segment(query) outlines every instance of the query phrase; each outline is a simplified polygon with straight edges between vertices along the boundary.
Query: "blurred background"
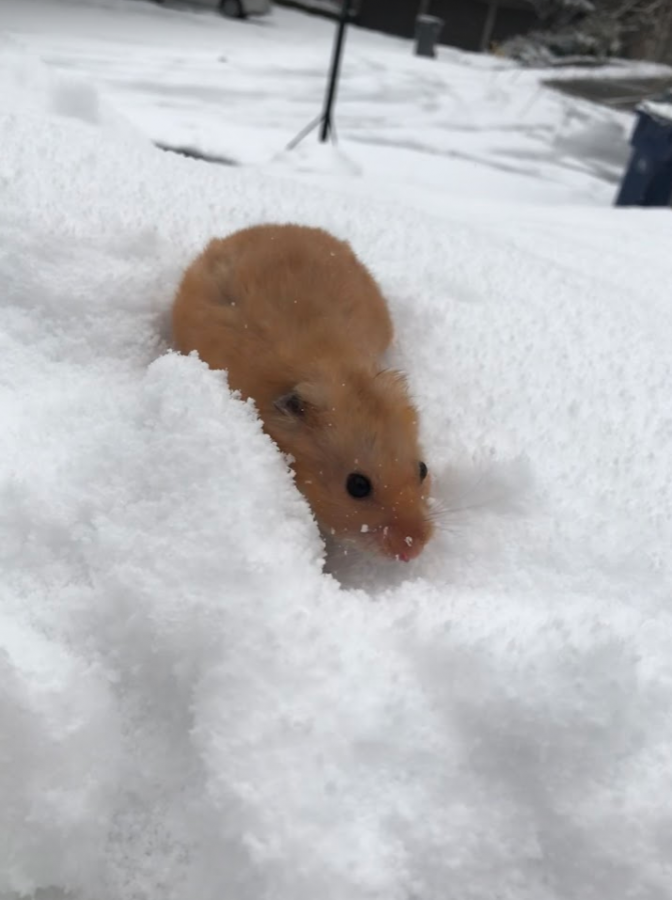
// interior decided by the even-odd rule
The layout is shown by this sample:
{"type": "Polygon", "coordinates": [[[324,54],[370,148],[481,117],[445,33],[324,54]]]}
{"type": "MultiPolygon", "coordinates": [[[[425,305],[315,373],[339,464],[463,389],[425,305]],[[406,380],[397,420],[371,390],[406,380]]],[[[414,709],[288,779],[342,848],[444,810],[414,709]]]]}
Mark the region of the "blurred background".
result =
{"type": "Polygon", "coordinates": [[[627,160],[636,104],[662,93],[672,84],[672,4],[658,0],[398,0],[351,0],[346,5],[347,25],[335,103],[333,141],[323,148],[314,132],[288,151],[287,146],[322,113],[338,17],[344,6],[337,0],[81,0],[1,0],[2,27],[62,71],[84,76],[137,128],[163,148],[225,164],[255,166],[303,180],[333,184],[346,191],[391,197],[441,213],[447,202],[484,199],[534,203],[612,203],[627,160]]]}

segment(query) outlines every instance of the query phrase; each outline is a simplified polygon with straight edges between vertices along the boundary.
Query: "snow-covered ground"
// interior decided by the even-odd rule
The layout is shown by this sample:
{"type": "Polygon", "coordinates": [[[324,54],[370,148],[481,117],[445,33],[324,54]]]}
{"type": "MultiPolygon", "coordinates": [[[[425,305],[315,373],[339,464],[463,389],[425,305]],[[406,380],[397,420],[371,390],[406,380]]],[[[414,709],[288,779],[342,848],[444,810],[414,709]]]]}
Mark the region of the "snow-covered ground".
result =
{"type": "MultiPolygon", "coordinates": [[[[412,55],[411,42],[349,28],[338,98],[337,123],[341,152],[335,156],[319,152],[314,136],[287,160],[281,150],[321,111],[334,33],[333,22],[276,6],[272,16],[241,22],[226,20],[208,11],[160,7],[142,0],[98,0],[84,4],[70,0],[0,0],[0,27],[12,31],[58,68],[78,73],[97,85],[141,130],[160,143],[191,148],[249,165],[275,169],[351,192],[398,198],[438,214],[457,200],[505,200],[532,203],[611,203],[627,156],[632,117],[558,94],[540,85],[545,72],[522,70],[504,60],[440,48],[438,61],[420,59],[412,55]]],[[[647,72],[657,67],[630,63],[629,70],[647,72]]],[[[626,70],[621,64],[612,73],[622,76],[626,70]]]]}
{"type": "MultiPolygon", "coordinates": [[[[266,164],[223,168],[162,153],[145,140],[139,109],[152,91],[103,90],[80,77],[108,52],[129,77],[145,65],[147,33],[135,24],[162,11],[101,3],[81,11],[62,3],[64,32],[1,39],[0,65],[0,899],[57,900],[447,900],[668,900],[672,882],[672,279],[670,212],[599,208],[599,179],[555,162],[528,183],[541,190],[549,171],[578,205],[507,204],[503,179],[496,202],[450,203],[424,211],[416,180],[406,184],[415,210],[389,198],[358,197],[346,161],[317,187],[263,171],[266,164]],[[421,558],[406,567],[333,553],[325,560],[317,529],[278,451],[261,431],[252,408],[227,393],[224,376],[170,352],[167,313],[182,267],[210,236],[265,219],[319,224],[350,240],[387,292],[399,335],[395,358],[406,369],[422,412],[424,440],[438,495],[449,509],[443,528],[421,558]],[[41,67],[23,44],[73,64],[74,74],[41,67]],[[84,66],[84,49],[99,14],[108,25],[84,66]]],[[[410,60],[397,71],[399,87],[463,64],[447,50],[432,70],[410,60]]],[[[355,34],[351,50],[368,45],[371,66],[403,45],[355,34]]],[[[313,54],[298,17],[280,17],[294,37],[297,69],[313,54]]],[[[217,41],[214,28],[190,17],[205,58],[217,41]]],[[[151,37],[168,54],[173,24],[151,37]]],[[[285,139],[312,104],[277,128],[285,139]]],[[[275,26],[249,25],[268,39],[269,68],[275,26]]],[[[264,68],[241,51],[238,68],[264,68]]]]}

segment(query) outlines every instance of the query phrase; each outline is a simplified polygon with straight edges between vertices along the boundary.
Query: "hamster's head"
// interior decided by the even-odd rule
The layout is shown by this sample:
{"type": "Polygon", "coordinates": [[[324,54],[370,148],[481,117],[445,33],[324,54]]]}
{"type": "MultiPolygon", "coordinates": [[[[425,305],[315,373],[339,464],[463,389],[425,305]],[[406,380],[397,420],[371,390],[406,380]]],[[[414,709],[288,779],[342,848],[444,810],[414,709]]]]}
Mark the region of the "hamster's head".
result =
{"type": "Polygon", "coordinates": [[[322,375],[295,385],[278,396],[266,421],[266,428],[282,450],[291,456],[297,484],[309,503],[321,528],[341,542],[350,543],[393,559],[407,561],[419,555],[432,535],[433,527],[428,501],[430,476],[419,445],[417,413],[409,398],[404,378],[399,373],[387,370],[381,372],[355,371],[322,375]]]}

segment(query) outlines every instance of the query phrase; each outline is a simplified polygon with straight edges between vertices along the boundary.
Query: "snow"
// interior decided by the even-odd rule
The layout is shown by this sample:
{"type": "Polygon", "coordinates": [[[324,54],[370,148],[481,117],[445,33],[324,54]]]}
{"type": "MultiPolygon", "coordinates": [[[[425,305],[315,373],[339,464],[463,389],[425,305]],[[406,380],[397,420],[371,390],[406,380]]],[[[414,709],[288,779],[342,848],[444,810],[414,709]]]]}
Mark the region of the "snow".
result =
{"type": "MultiPolygon", "coordinates": [[[[414,57],[410,42],[349,27],[338,95],[336,123],[341,153],[332,174],[323,154],[309,164],[303,152],[291,158],[298,170],[292,177],[382,198],[395,198],[440,215],[443,207],[458,200],[606,205],[612,202],[628,155],[633,116],[561,95],[541,84],[548,72],[523,70],[509,61],[440,47],[437,61],[414,57]],[[342,179],[344,161],[353,178],[342,179]]],[[[96,86],[137,128],[159,144],[183,148],[267,170],[293,138],[321,112],[334,34],[334,22],[276,6],[272,15],[243,22],[225,20],[207,11],[156,6],[143,0],[2,0],[2,26],[62,71],[79,74],[96,86]]],[[[661,73],[661,66],[622,62],[600,70],[600,76],[661,73]]],[[[566,78],[578,73],[571,68],[552,76],[566,78]]],[[[289,175],[287,160],[280,159],[283,172],[289,175]]]]}
{"type": "Polygon", "coordinates": [[[672,121],[672,103],[667,101],[661,102],[648,101],[641,104],[640,108],[645,112],[649,113],[654,117],[664,122],[668,122],[672,121]]]}
{"type": "Polygon", "coordinates": [[[98,127],[117,138],[140,143],[148,143],[148,139],[137,130],[100,95],[94,86],[85,82],[81,77],[73,77],[51,70],[37,57],[27,54],[22,43],[7,35],[0,33],[0,50],[4,64],[0,71],[0,111],[38,116],[66,116],[98,127]]]}
{"type": "MultiPolygon", "coordinates": [[[[672,874],[672,561],[671,275],[669,212],[599,208],[587,190],[584,205],[492,201],[444,203],[439,216],[410,181],[404,184],[416,208],[358,194],[347,168],[314,186],[258,167],[219,167],[163,153],[114,115],[93,85],[38,64],[15,33],[0,54],[0,610],[0,899],[219,900],[445,900],[573,900],[668,897],[672,874]],[[262,432],[252,407],[227,391],[225,375],[169,351],[168,308],[182,268],[210,236],[268,219],[321,225],[348,239],[384,286],[400,336],[392,358],[406,369],[420,408],[428,460],[445,524],[423,555],[406,567],[326,550],[282,456],[262,432]]],[[[110,44],[151,11],[94,4],[69,24],[108,16],[110,44]]]]}

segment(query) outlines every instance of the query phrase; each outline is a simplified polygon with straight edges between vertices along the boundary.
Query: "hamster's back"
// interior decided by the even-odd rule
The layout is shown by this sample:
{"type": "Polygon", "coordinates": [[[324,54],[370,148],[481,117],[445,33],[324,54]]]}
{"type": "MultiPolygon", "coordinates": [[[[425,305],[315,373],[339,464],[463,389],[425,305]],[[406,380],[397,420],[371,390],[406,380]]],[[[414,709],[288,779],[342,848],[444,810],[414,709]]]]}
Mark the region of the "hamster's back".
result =
{"type": "Polygon", "coordinates": [[[299,380],[312,365],[326,360],[356,358],[374,364],[392,340],[392,325],[387,306],[374,279],[346,242],[341,241],[321,229],[295,225],[259,225],[213,241],[186,271],[173,308],[173,329],[178,348],[183,352],[197,350],[201,358],[213,368],[228,368],[230,386],[258,400],[254,385],[265,381],[274,392],[281,382],[299,380]]]}

